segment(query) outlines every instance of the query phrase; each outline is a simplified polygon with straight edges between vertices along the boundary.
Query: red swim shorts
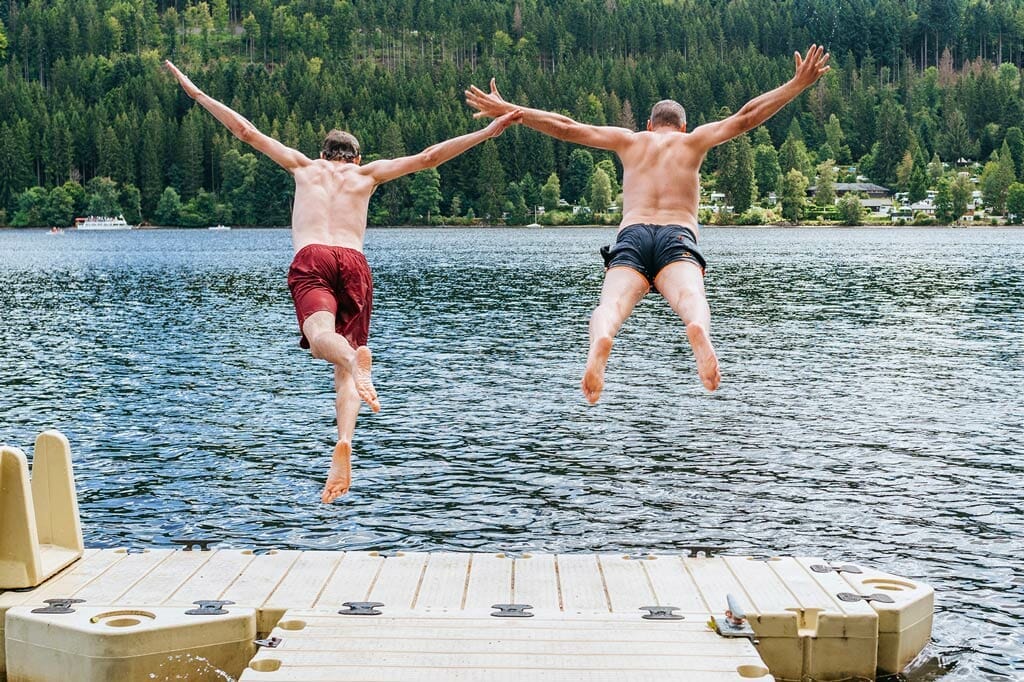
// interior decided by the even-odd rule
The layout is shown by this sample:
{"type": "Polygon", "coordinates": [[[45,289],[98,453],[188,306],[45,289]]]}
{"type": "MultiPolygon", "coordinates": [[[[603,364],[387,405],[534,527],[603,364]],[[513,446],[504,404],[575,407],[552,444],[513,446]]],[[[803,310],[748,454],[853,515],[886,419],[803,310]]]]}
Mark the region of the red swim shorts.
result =
{"type": "MultiPolygon", "coordinates": [[[[367,344],[372,306],[372,276],[364,254],[355,249],[317,244],[310,244],[297,251],[290,267],[287,281],[294,303],[301,333],[303,324],[310,315],[316,312],[327,311],[335,315],[335,331],[345,337],[354,349],[367,344]]],[[[303,333],[300,342],[300,347],[309,348],[308,340],[303,333]]]]}

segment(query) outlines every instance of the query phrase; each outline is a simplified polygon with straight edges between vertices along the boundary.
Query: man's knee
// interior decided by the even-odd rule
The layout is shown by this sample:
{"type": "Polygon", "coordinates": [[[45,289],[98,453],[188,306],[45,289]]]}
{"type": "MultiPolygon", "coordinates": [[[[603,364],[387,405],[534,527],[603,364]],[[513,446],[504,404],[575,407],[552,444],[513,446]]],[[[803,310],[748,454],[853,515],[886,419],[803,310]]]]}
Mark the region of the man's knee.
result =
{"type": "Polygon", "coordinates": [[[330,332],[324,331],[316,331],[311,334],[307,333],[307,337],[310,347],[310,351],[313,357],[319,359],[324,359],[328,353],[328,345],[330,341],[330,332]]]}

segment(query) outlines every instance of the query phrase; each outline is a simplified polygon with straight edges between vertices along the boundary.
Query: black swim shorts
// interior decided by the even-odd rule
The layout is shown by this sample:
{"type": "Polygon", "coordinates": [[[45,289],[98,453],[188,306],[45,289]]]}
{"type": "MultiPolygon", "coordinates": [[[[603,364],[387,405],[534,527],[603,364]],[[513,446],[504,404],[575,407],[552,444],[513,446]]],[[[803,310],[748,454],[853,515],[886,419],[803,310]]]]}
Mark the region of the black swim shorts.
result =
{"type": "Polygon", "coordinates": [[[629,267],[644,276],[652,285],[657,274],[668,264],[683,261],[691,262],[699,266],[703,272],[706,268],[706,261],[697,248],[695,234],[690,228],[679,225],[634,224],[622,228],[618,233],[615,244],[601,248],[601,253],[604,259],[606,268],[621,266],[629,267]]]}

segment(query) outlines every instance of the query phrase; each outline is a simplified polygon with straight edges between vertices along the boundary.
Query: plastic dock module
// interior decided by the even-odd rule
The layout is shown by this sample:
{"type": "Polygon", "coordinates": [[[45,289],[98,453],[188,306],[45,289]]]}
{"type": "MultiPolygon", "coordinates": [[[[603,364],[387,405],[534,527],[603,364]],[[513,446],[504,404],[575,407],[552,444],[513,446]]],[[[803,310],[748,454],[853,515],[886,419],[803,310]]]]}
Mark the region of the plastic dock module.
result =
{"type": "MultiPolygon", "coordinates": [[[[267,639],[240,679],[246,681],[381,679],[701,680],[831,680],[872,679],[877,671],[896,672],[921,650],[929,638],[933,604],[932,588],[859,566],[806,558],[581,555],[530,555],[426,553],[324,552],[226,550],[202,551],[154,550],[86,550],[82,559],[32,591],[0,593],[0,625],[8,612],[7,652],[19,667],[18,680],[50,679],[23,670],[42,663],[46,657],[23,655],[29,645],[91,660],[100,658],[67,643],[69,627],[50,627],[26,637],[12,630],[15,620],[52,599],[85,599],[70,608],[182,613],[199,600],[231,600],[228,610],[249,609],[252,632],[267,639]]],[[[190,661],[209,639],[201,637],[186,646],[171,638],[157,637],[164,655],[190,661]]],[[[103,639],[91,630],[92,646],[103,639]]],[[[130,658],[127,646],[117,656],[130,658]]]]}
{"type": "Polygon", "coordinates": [[[0,589],[34,587],[79,558],[84,552],[68,440],[57,431],[46,431],[37,438],[30,484],[27,459],[22,451],[12,447],[0,447],[0,568],[0,589]]]}
{"type": "Polygon", "coordinates": [[[222,680],[239,675],[254,651],[255,619],[253,609],[195,607],[188,609],[163,607],[149,608],[115,608],[90,606],[69,600],[52,600],[50,606],[42,608],[17,607],[8,611],[6,632],[7,674],[9,682],[65,682],[71,679],[85,682],[151,680],[222,680]]]}
{"type": "Polygon", "coordinates": [[[472,609],[467,613],[390,615],[385,604],[379,616],[344,615],[330,611],[290,611],[272,633],[273,648],[262,647],[239,682],[320,682],[350,680],[479,680],[484,681],[569,680],[714,682],[773,679],[748,640],[724,640],[708,629],[696,613],[679,620],[643,620],[641,614],[568,615],[551,613],[525,617],[506,607],[507,618],[490,616],[491,609],[472,609]]]}
{"type": "Polygon", "coordinates": [[[13,448],[0,448],[0,682],[93,682],[173,679],[263,682],[350,680],[601,680],[784,681],[873,679],[877,672],[897,673],[923,649],[930,637],[935,597],[931,587],[861,566],[812,558],[717,556],[701,547],[682,555],[393,553],[368,552],[208,549],[209,540],[188,541],[188,549],[82,549],[67,439],[49,431],[38,438],[31,483],[25,455],[13,448]]]}

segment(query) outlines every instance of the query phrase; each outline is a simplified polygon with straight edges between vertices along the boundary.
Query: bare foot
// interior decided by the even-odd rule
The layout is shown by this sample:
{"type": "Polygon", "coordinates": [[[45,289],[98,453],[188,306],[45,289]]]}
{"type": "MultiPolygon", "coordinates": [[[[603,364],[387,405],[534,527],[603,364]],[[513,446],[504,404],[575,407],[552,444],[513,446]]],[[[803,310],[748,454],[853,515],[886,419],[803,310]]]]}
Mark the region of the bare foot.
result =
{"type": "Polygon", "coordinates": [[[348,492],[351,481],[351,447],[350,443],[339,442],[335,447],[332,459],[332,463],[327,476],[327,480],[321,498],[323,503],[329,503],[348,492]]]}
{"type": "Polygon", "coordinates": [[[605,368],[613,345],[613,339],[605,337],[597,339],[592,345],[584,375],[581,382],[581,388],[584,396],[590,404],[595,404],[598,400],[603,389],[605,368]]]}
{"type": "Polygon", "coordinates": [[[372,357],[370,349],[366,346],[360,346],[356,351],[353,375],[357,391],[361,399],[369,405],[373,412],[380,412],[380,406],[377,394],[371,379],[372,357]]]}
{"type": "Polygon", "coordinates": [[[717,389],[721,380],[718,361],[707,330],[699,324],[692,323],[686,326],[686,331],[696,360],[699,377],[707,390],[712,391],[717,389]]]}

